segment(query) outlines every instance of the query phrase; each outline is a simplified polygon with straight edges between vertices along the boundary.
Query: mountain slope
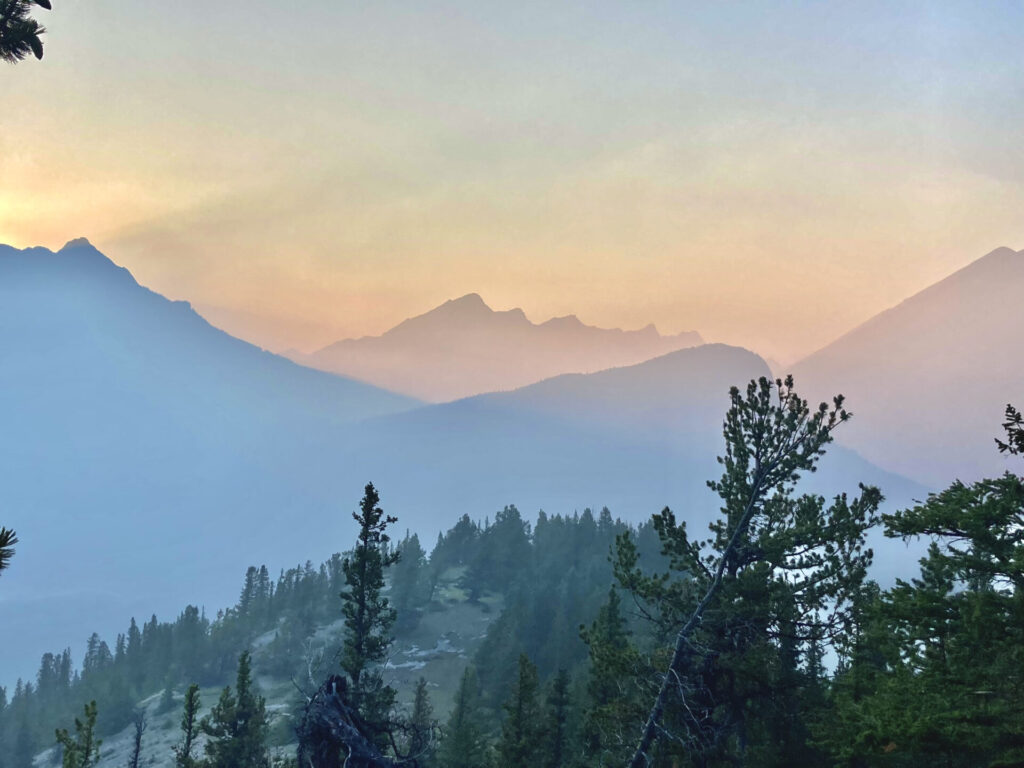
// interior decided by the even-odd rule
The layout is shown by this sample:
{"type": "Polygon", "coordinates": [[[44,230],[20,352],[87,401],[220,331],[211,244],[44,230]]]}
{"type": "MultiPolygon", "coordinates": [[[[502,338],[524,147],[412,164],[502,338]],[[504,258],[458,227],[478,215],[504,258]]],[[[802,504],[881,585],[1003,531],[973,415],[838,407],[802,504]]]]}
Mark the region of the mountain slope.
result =
{"type": "Polygon", "coordinates": [[[155,607],[176,609],[197,594],[195,584],[210,583],[209,597],[220,603],[250,557],[245,548],[304,560],[317,536],[303,521],[286,521],[288,509],[334,512],[319,490],[306,487],[295,471],[327,436],[343,431],[354,420],[415,407],[417,401],[297,365],[214,330],[184,303],[171,302],[145,288],[84,241],[74,241],[58,252],[0,248],[0,521],[17,530],[22,543],[0,586],[4,624],[19,626],[19,634],[5,638],[3,658],[24,667],[43,650],[81,641],[90,627],[99,628],[152,597],[155,607]]]}
{"type": "Polygon", "coordinates": [[[857,417],[842,434],[842,441],[876,463],[939,488],[958,477],[968,480],[1003,472],[1008,466],[993,446],[1006,402],[1024,403],[1024,253],[1002,247],[872,319],[793,367],[798,386],[817,395],[838,390],[851,397],[857,417]]]}
{"type": "Polygon", "coordinates": [[[662,337],[652,324],[636,332],[586,326],[574,316],[555,318],[539,324],[531,323],[520,309],[499,312],[491,310],[477,294],[469,294],[405,321],[380,336],[340,341],[310,355],[293,354],[291,358],[305,365],[345,375],[433,402],[443,402],[490,391],[509,390],[567,372],[587,373],[618,366],[634,364],[671,351],[702,343],[696,331],[662,337]]]}

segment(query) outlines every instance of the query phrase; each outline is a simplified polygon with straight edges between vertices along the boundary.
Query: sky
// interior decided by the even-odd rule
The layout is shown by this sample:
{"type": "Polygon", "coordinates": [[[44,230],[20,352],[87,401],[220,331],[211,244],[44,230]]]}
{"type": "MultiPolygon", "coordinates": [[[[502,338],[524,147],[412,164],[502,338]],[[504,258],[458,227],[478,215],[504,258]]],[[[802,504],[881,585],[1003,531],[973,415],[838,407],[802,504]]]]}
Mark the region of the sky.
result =
{"type": "Polygon", "coordinates": [[[189,300],[214,323],[271,349],[312,350],[340,338],[374,334],[453,297],[476,291],[495,309],[522,307],[535,322],[573,312],[590,324],[634,328],[653,322],[665,333],[696,328],[708,339],[745,345],[784,363],[808,354],[858,323],[1001,245],[1024,249],[1024,60],[1019,51],[1024,8],[1019,2],[486,2],[191,0],[54,0],[54,11],[37,13],[47,26],[45,58],[0,69],[0,243],[55,247],[83,235],[144,283],[171,298],[189,300]]]}

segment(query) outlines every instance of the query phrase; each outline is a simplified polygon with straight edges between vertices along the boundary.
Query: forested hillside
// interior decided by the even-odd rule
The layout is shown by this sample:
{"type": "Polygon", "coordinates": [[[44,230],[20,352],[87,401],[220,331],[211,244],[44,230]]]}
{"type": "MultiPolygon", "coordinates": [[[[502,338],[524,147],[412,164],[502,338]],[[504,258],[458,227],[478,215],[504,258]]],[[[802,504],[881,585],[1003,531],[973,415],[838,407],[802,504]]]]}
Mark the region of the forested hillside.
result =
{"type": "MultiPolygon", "coordinates": [[[[376,487],[368,484],[354,518],[360,532],[350,551],[273,576],[262,566],[247,570],[237,604],[213,617],[190,605],[172,622],[133,619],[116,639],[92,638],[80,667],[66,651],[43,656],[37,677],[0,694],[0,767],[22,768],[63,755],[65,767],[171,765],[193,768],[243,768],[294,764],[442,768],[629,766],[1007,766],[1024,764],[1024,681],[1021,677],[1024,478],[1014,473],[968,485],[957,482],[906,510],[881,514],[882,490],[867,485],[819,496],[800,493],[794,481],[827,461],[827,446],[850,417],[841,398],[812,410],[786,383],[761,380],[733,393],[723,428],[722,476],[709,484],[721,501],[721,514],[704,533],[667,508],[637,527],[616,520],[608,510],[527,520],[512,506],[478,522],[462,516],[427,553],[415,534],[391,540],[400,523],[383,511],[376,487]],[[932,542],[916,576],[883,589],[872,578],[868,533],[878,528],[893,540],[923,537],[932,542]]],[[[1019,463],[1024,447],[1021,416],[1009,407],[998,449],[1019,463]]]]}

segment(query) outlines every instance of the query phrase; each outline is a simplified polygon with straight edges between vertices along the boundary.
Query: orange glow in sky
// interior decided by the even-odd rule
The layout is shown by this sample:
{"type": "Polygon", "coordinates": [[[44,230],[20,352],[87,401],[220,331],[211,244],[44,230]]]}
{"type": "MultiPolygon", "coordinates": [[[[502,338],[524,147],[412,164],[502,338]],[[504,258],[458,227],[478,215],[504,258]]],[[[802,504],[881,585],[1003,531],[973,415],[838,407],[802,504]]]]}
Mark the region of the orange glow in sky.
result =
{"type": "Polygon", "coordinates": [[[503,4],[460,2],[412,6],[391,2],[286,4],[235,0],[214,4],[64,0],[47,17],[46,57],[0,70],[5,117],[0,138],[0,243],[54,246],[83,235],[153,290],[188,301],[226,330],[274,349],[313,349],[343,337],[373,334],[455,296],[478,291],[493,308],[522,307],[533,321],[574,312],[591,325],[639,327],[653,321],[664,333],[688,329],[789,362],[999,245],[1024,248],[1024,153],[1017,135],[1024,122],[1023,65],[1016,36],[1022,11],[1011,4],[928,3],[828,8],[823,4],[752,3],[730,10],[677,3],[503,4]]]}

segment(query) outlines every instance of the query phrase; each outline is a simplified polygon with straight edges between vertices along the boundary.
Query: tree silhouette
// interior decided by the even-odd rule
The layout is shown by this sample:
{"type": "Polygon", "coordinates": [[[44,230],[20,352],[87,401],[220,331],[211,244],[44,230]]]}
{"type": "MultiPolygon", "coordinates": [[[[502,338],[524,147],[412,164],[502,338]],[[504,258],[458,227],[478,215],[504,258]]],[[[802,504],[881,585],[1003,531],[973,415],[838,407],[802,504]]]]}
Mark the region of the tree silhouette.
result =
{"type": "Polygon", "coordinates": [[[15,63],[24,59],[31,53],[38,59],[43,58],[43,45],[40,38],[46,29],[30,16],[35,5],[50,10],[51,6],[50,0],[0,0],[0,59],[7,62],[15,63]]]}
{"type": "Polygon", "coordinates": [[[14,531],[0,527],[0,573],[7,568],[15,551],[13,546],[19,542],[14,531]]]}

